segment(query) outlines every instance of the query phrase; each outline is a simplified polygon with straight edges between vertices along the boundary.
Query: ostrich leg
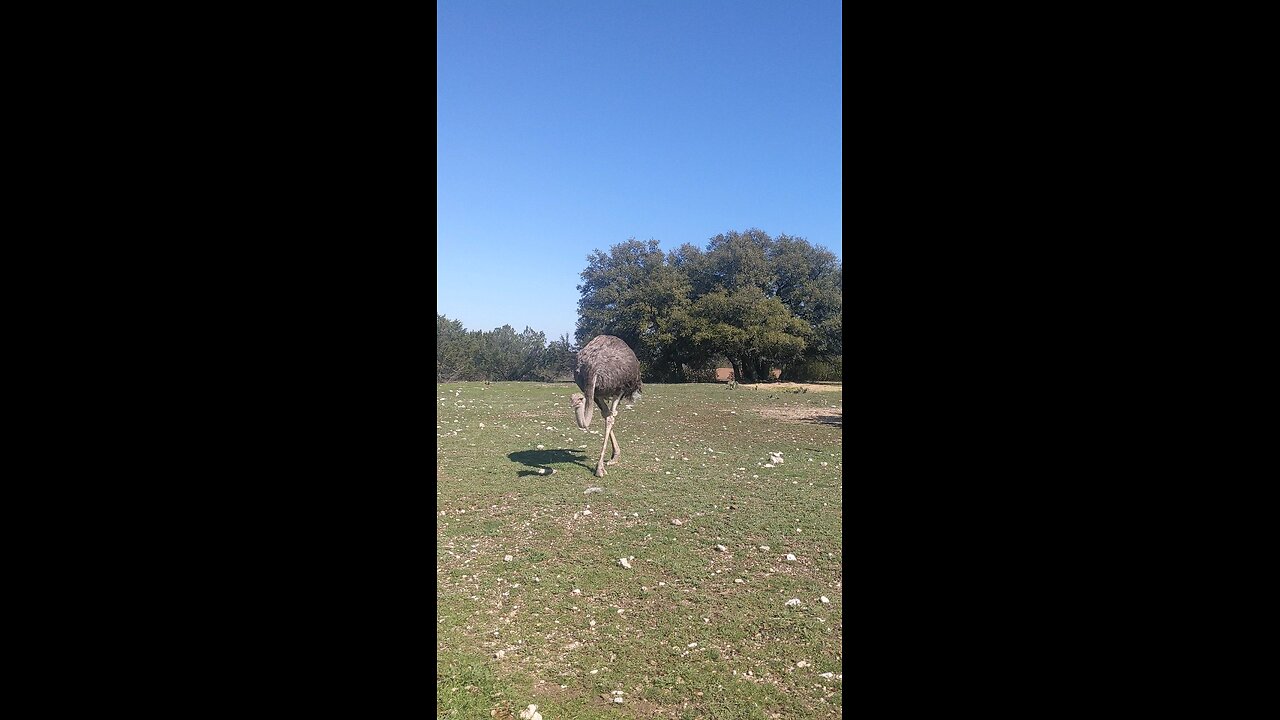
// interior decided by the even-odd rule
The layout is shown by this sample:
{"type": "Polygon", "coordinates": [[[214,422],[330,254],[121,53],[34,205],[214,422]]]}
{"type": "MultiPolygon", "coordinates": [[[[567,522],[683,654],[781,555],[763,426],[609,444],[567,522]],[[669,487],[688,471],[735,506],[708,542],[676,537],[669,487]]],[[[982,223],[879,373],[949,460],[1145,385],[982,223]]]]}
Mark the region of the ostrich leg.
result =
{"type": "Polygon", "coordinates": [[[613,415],[609,415],[605,418],[606,426],[606,430],[603,444],[595,473],[597,477],[602,477],[606,474],[604,457],[609,445],[614,419],[613,415]]]}
{"type": "Polygon", "coordinates": [[[608,439],[612,439],[613,449],[613,455],[606,465],[613,465],[619,462],[621,453],[619,445],[615,434],[612,429],[612,422],[610,422],[616,415],[617,407],[621,398],[621,396],[613,402],[610,417],[610,421],[605,421],[608,428],[608,439]]]}

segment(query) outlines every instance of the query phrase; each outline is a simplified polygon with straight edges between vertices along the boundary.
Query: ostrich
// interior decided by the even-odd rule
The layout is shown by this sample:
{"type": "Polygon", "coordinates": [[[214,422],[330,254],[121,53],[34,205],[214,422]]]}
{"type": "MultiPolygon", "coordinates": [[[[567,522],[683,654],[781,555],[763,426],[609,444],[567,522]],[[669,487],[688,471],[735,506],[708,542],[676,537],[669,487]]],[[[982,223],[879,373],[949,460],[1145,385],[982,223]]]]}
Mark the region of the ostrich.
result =
{"type": "Polygon", "coordinates": [[[620,449],[613,431],[617,406],[623,397],[629,396],[633,402],[639,399],[642,387],[639,362],[631,348],[621,339],[615,336],[602,335],[593,339],[579,351],[574,380],[583,393],[572,393],[571,400],[578,426],[586,430],[590,425],[594,411],[592,404],[598,405],[605,420],[604,441],[595,473],[596,477],[604,477],[606,465],[616,464],[620,458],[620,449]],[[613,455],[606,464],[604,457],[611,440],[613,444],[613,455]]]}

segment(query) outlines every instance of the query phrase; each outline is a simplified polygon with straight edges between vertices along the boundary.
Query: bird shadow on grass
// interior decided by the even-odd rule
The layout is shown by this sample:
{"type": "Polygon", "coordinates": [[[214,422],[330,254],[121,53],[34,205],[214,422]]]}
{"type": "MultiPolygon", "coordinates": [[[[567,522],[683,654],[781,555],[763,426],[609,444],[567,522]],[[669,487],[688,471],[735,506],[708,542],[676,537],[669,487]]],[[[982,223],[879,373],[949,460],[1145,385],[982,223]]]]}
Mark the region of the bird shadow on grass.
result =
{"type": "Polygon", "coordinates": [[[547,449],[545,450],[527,450],[510,453],[508,457],[513,461],[536,469],[532,470],[523,470],[518,473],[519,478],[534,475],[540,475],[536,468],[555,470],[548,465],[555,464],[575,464],[594,472],[594,468],[584,462],[587,453],[573,449],[547,449]]]}

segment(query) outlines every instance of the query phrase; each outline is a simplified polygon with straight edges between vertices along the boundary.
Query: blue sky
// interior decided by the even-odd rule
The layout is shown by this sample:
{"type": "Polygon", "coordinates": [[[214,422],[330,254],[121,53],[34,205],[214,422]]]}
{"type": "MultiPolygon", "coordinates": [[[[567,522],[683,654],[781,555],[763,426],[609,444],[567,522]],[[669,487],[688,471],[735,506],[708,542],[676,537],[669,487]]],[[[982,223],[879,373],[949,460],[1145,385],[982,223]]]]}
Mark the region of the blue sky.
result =
{"type": "Polygon", "coordinates": [[[550,341],[576,328],[579,275],[590,252],[632,239],[658,239],[664,252],[688,242],[704,247],[715,234],[752,228],[806,238],[842,257],[842,19],[840,2],[825,0],[623,2],[614,0],[437,0],[437,311],[473,330],[491,330],[504,324],[543,331],[550,341]]]}

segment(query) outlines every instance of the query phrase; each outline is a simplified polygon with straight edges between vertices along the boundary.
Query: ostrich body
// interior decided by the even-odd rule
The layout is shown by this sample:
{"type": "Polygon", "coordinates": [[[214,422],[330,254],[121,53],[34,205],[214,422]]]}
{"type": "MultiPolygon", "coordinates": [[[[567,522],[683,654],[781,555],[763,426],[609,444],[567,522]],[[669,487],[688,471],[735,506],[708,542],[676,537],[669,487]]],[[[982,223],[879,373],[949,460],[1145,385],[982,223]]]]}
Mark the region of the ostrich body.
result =
{"type": "Polygon", "coordinates": [[[578,426],[586,430],[590,425],[594,411],[593,404],[599,407],[606,426],[604,441],[595,473],[598,478],[606,474],[605,467],[620,461],[620,448],[613,432],[617,406],[623,397],[630,397],[633,402],[639,398],[642,387],[639,362],[631,348],[621,339],[615,336],[602,335],[593,339],[579,351],[574,380],[583,393],[573,393],[570,398],[578,426]],[[613,454],[607,464],[603,457],[612,440],[613,454]]]}

